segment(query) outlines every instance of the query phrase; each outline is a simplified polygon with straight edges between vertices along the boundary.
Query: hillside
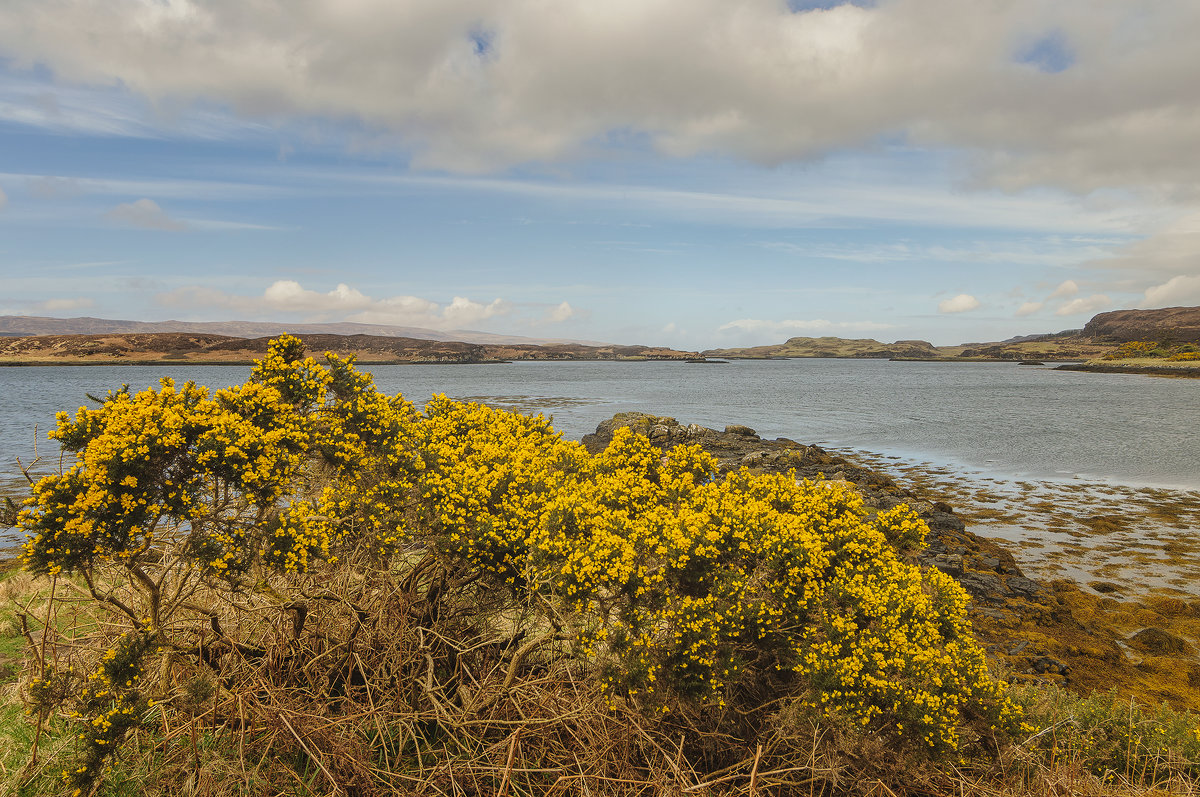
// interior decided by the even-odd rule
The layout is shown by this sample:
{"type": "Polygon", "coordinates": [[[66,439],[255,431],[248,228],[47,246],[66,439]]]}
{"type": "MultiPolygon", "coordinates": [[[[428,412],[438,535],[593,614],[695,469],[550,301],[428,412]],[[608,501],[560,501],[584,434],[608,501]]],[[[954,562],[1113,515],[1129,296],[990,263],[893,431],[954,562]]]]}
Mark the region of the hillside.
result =
{"type": "MultiPolygon", "coordinates": [[[[208,364],[248,362],[266,353],[270,337],[247,339],[222,335],[181,333],[150,333],[145,334],[49,335],[0,338],[0,364],[113,364],[169,361],[208,364]]],[[[511,360],[633,360],[652,359],[683,360],[697,356],[694,352],[683,352],[661,347],[604,345],[598,346],[564,343],[543,346],[530,344],[486,344],[366,335],[301,334],[301,338],[311,352],[331,351],[342,356],[353,355],[364,364],[433,362],[446,363],[501,362],[511,360]]]]}
{"type": "Polygon", "coordinates": [[[1081,332],[1081,336],[1094,340],[1118,343],[1145,340],[1200,343],[1200,307],[1173,307],[1151,310],[1120,310],[1098,314],[1090,320],[1081,332]]]}

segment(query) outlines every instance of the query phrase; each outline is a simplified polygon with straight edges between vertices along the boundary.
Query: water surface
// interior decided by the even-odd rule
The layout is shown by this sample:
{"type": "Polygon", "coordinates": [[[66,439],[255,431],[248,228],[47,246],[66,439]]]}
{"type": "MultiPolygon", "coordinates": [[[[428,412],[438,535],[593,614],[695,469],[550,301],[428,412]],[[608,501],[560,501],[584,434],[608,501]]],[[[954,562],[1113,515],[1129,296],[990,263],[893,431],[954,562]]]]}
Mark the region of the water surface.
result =
{"type": "MultiPolygon", "coordinates": [[[[896,462],[940,468],[974,483],[1103,484],[1134,488],[1156,487],[1193,492],[1200,487],[1200,380],[1073,372],[1007,363],[955,363],[804,359],[703,365],[674,362],[530,362],[492,365],[409,365],[369,366],[381,390],[424,404],[434,392],[550,417],[567,438],[578,439],[618,411],[639,410],[720,429],[731,422],[752,426],[765,438],[785,437],[829,447],[867,450],[896,462]]],[[[33,463],[43,473],[58,465],[57,448],[44,440],[58,410],[72,410],[88,402],[86,394],[101,395],[128,382],[135,391],[155,384],[162,375],[220,388],[246,380],[248,366],[149,366],[0,368],[0,492],[14,487],[21,476],[15,462],[33,463]]],[[[1017,486],[1004,512],[1020,507],[1022,488],[1017,486]]],[[[1181,533],[1197,534],[1189,519],[1181,533]]]]}

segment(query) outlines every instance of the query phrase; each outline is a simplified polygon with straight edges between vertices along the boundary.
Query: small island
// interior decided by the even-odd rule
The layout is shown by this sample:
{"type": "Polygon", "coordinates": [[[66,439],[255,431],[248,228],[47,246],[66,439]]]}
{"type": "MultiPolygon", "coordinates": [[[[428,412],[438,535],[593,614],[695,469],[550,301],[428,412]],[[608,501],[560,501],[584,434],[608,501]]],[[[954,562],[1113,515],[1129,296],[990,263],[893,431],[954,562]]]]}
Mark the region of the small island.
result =
{"type": "Polygon", "coordinates": [[[1013,361],[1023,364],[1068,363],[1057,367],[1065,370],[1191,377],[1200,377],[1200,307],[1178,307],[1150,310],[1125,310],[1103,313],[1093,317],[1083,329],[1042,335],[1028,335],[994,343],[966,343],[954,346],[936,346],[924,340],[901,340],[887,344],[873,339],[847,339],[835,337],[794,337],[781,344],[742,348],[704,350],[701,356],[744,359],[821,358],[877,359],[949,362],[1013,361]]]}

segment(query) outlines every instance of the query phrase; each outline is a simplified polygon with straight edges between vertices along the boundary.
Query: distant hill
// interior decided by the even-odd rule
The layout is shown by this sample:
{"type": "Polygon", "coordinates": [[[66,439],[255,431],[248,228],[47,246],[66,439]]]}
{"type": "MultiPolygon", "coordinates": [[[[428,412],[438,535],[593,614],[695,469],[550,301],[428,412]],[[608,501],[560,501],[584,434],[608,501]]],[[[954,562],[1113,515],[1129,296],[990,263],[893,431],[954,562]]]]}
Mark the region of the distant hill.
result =
{"type": "Polygon", "coordinates": [[[897,357],[910,358],[928,358],[942,356],[941,352],[929,342],[918,340],[903,340],[888,344],[872,339],[846,339],[835,337],[794,337],[782,344],[736,349],[716,349],[704,351],[703,355],[707,357],[767,358],[782,357],[811,358],[861,358],[888,359],[897,357]]]}
{"type": "MultiPolygon", "coordinates": [[[[243,363],[260,357],[266,352],[270,337],[247,338],[201,333],[135,333],[131,334],[14,336],[0,338],[0,364],[132,364],[154,362],[182,362],[202,364],[243,363]]],[[[571,343],[540,345],[525,343],[483,344],[458,341],[437,341],[403,337],[356,335],[300,334],[309,352],[316,354],[331,351],[342,356],[353,355],[363,364],[406,363],[476,363],[518,360],[684,360],[697,357],[696,353],[679,351],[661,347],[605,345],[593,346],[571,343]]]]}
{"type": "Polygon", "coordinates": [[[780,344],[734,349],[714,349],[703,352],[704,356],[743,358],[798,357],[937,359],[1059,360],[1084,360],[1102,357],[1124,342],[1138,340],[1179,343],[1200,343],[1200,307],[1176,307],[1150,310],[1119,310],[1096,315],[1083,328],[1039,335],[1022,335],[1001,342],[981,343],[966,343],[955,346],[936,347],[925,341],[903,340],[888,345],[872,339],[815,338],[797,337],[780,344]]]}
{"type": "Polygon", "coordinates": [[[363,335],[486,344],[517,344],[540,345],[575,344],[594,346],[608,345],[601,342],[538,338],[496,334],[466,330],[440,331],[415,327],[351,323],[316,323],[251,322],[245,321],[206,322],[173,321],[150,322],[102,319],[89,317],[61,318],[26,316],[0,316],[0,336],[137,334],[176,333],[219,335],[242,338],[270,337],[286,333],[301,334],[363,335]]]}

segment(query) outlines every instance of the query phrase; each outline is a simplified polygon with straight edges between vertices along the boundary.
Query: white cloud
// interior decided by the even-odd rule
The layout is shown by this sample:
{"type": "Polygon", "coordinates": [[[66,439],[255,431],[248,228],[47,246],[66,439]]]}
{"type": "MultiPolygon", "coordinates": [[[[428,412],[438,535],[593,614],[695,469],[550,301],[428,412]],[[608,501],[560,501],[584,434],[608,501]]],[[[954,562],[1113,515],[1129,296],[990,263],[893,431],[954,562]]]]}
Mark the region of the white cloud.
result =
{"type": "Polygon", "coordinates": [[[1044,302],[1025,302],[1016,310],[1014,315],[1017,317],[1024,317],[1035,313],[1042,309],[1044,302]]]}
{"type": "Polygon", "coordinates": [[[1049,299],[1064,298],[1076,295],[1080,291],[1078,286],[1073,280],[1066,280],[1056,287],[1054,291],[1047,297],[1049,299]]]}
{"type": "Polygon", "coordinates": [[[1095,294],[1085,298],[1078,298],[1066,303],[1055,311],[1056,316],[1065,316],[1086,314],[1091,315],[1105,309],[1111,308],[1113,302],[1107,295],[1095,294]]]}
{"type": "Polygon", "coordinates": [[[1087,266],[1109,270],[1127,271],[1131,274],[1156,277],[1195,273],[1200,266],[1200,211],[1193,210],[1174,219],[1146,237],[1119,248],[1114,256],[1090,261],[1087,266]]]}
{"type": "Polygon", "coordinates": [[[163,305],[190,307],[220,307],[253,316],[268,316],[291,315],[319,321],[337,320],[365,323],[424,327],[443,330],[456,328],[512,313],[514,308],[509,301],[498,298],[488,303],[480,303],[460,295],[444,306],[428,299],[407,295],[373,298],[343,283],[326,293],[310,290],[293,280],[280,280],[273,283],[258,297],[239,295],[205,287],[190,287],[159,295],[156,299],[163,305]]]}
{"type": "Polygon", "coordinates": [[[721,325],[718,329],[719,333],[734,330],[742,332],[774,332],[797,331],[824,332],[853,330],[862,331],[878,331],[893,328],[890,324],[874,322],[833,322],[825,319],[803,320],[787,320],[777,321],[757,319],[740,319],[721,325]]]}
{"type": "Polygon", "coordinates": [[[555,323],[563,322],[569,319],[575,315],[575,311],[567,301],[563,301],[562,303],[551,309],[548,315],[548,320],[555,323]]]}
{"type": "MultiPolygon", "coordinates": [[[[1126,0],[1027,0],[982,4],[948,0],[902,0],[792,13],[780,0],[655,0],[603,4],[572,0],[547,5],[540,0],[354,0],[312,0],[303,4],[119,0],[7,0],[0,21],[0,53],[18,66],[43,64],[64,80],[123,86],[161,108],[196,100],[223,105],[263,122],[331,117],[361,123],[369,140],[416,151],[416,164],[458,170],[490,170],[521,162],[570,159],[623,130],[643,134],[661,151],[677,155],[718,152],[765,162],[803,159],[887,137],[981,153],[974,163],[981,180],[1007,189],[1054,185],[1084,192],[1113,185],[1195,192],[1200,184],[1200,160],[1192,157],[1200,126],[1193,78],[1199,60],[1193,32],[1200,26],[1200,3],[1129,4],[1126,0]]],[[[146,125],[136,102],[106,114],[68,96],[53,98],[24,122],[78,129],[138,130],[146,125]]]]}
{"type": "Polygon", "coordinates": [[[106,217],[112,221],[140,228],[176,231],[189,229],[187,223],[173,218],[160,206],[154,200],[143,198],[130,203],[121,203],[107,212],[106,217]]]}
{"type": "Polygon", "coordinates": [[[0,188],[0,209],[2,209],[7,205],[8,199],[2,188],[0,188]]]}
{"type": "Polygon", "coordinates": [[[88,297],[79,297],[77,298],[63,298],[47,300],[34,305],[30,309],[35,312],[61,312],[93,307],[95,303],[93,299],[88,297]]]}
{"type": "Polygon", "coordinates": [[[452,325],[459,326],[475,323],[495,316],[508,314],[511,310],[510,304],[502,299],[498,298],[487,304],[476,302],[464,297],[455,296],[450,304],[442,310],[442,315],[445,320],[452,325]]]}
{"type": "Polygon", "coordinates": [[[26,188],[30,195],[39,199],[52,199],[75,196],[83,193],[83,188],[78,179],[65,177],[39,175],[26,178],[26,188]]]}
{"type": "Polygon", "coordinates": [[[952,298],[939,302],[938,307],[939,312],[948,314],[966,312],[976,309],[982,305],[974,296],[966,294],[960,294],[952,298]]]}
{"type": "Polygon", "coordinates": [[[1200,305],[1200,274],[1196,275],[1181,275],[1173,277],[1165,283],[1148,288],[1145,292],[1145,301],[1142,306],[1148,308],[1200,305]]]}

